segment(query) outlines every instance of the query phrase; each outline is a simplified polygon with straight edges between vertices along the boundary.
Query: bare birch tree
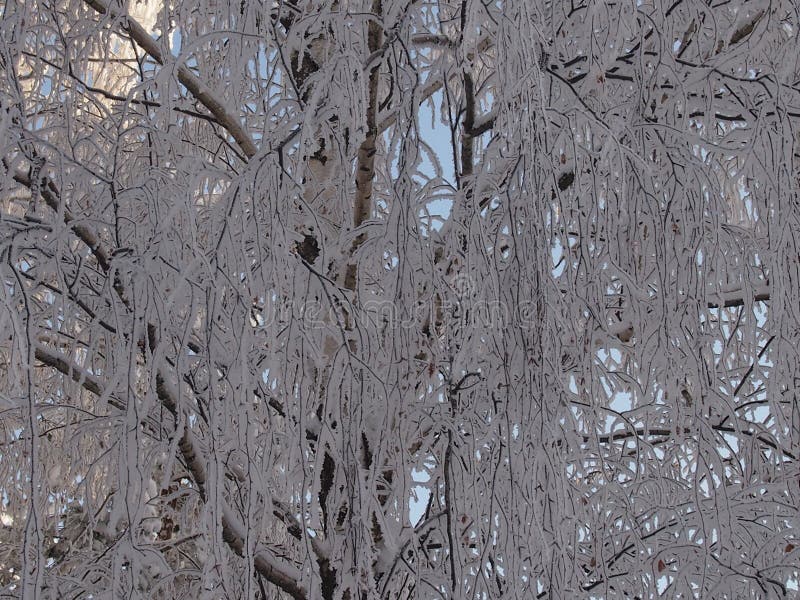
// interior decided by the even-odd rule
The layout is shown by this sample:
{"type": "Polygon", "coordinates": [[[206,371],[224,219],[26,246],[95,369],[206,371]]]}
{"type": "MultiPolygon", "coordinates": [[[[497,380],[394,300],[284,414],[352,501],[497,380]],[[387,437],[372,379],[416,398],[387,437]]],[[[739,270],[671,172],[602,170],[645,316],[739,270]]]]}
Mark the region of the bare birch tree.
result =
{"type": "Polygon", "coordinates": [[[376,598],[778,598],[798,595],[800,475],[800,181],[800,12],[790,0],[583,2],[440,0],[176,0],[5,0],[0,3],[0,268],[3,290],[0,318],[0,587],[4,598],[227,598],[357,600],[376,598]]]}

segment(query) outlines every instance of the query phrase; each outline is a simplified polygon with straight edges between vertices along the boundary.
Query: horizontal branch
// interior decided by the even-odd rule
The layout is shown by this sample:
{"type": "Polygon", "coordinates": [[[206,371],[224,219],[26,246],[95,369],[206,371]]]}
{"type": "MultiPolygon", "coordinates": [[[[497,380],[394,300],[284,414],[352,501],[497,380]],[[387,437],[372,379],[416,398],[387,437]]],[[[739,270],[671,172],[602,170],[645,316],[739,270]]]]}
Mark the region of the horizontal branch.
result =
{"type": "MultiPolygon", "coordinates": [[[[766,282],[753,290],[752,300],[748,300],[740,286],[733,287],[708,297],[705,306],[709,309],[729,308],[743,306],[750,302],[768,302],[770,298],[769,282],[766,282]]],[[[607,328],[607,333],[612,336],[617,338],[624,342],[628,342],[635,334],[634,325],[631,321],[625,320],[612,325],[607,328]]]]}
{"type": "MultiPolygon", "coordinates": [[[[143,99],[132,98],[115,94],[103,88],[91,85],[86,82],[76,75],[73,70],[72,65],[68,64],[66,72],[70,77],[87,91],[98,94],[111,101],[127,103],[133,105],[139,105],[148,107],[159,108],[163,106],[161,102],[143,99]]],[[[216,124],[218,124],[217,120],[214,116],[201,113],[197,111],[176,107],[170,107],[175,111],[216,124]]],[[[65,71],[61,66],[49,60],[42,56],[28,52],[24,52],[25,55],[40,61],[56,70],[65,71]]]]}
{"type": "Polygon", "coordinates": [[[429,45],[445,47],[453,49],[457,48],[457,44],[446,35],[434,34],[419,34],[413,35],[411,40],[414,45],[418,45],[429,46],[429,45]]]}
{"type": "MultiPolygon", "coordinates": [[[[673,429],[661,428],[638,428],[634,429],[624,429],[614,433],[595,436],[583,435],[582,439],[585,444],[595,439],[602,444],[606,444],[621,440],[640,439],[646,439],[651,437],[668,438],[677,434],[673,429]]],[[[727,421],[727,417],[721,423],[708,426],[713,430],[720,433],[738,434],[750,437],[762,443],[768,447],[780,453],[791,460],[796,460],[795,454],[772,440],[768,434],[750,430],[749,428],[738,428],[723,424],[727,421]]],[[[748,427],[753,424],[745,422],[748,427]]]]}
{"type": "MultiPolygon", "coordinates": [[[[746,299],[740,285],[730,289],[721,291],[720,293],[710,297],[707,303],[707,308],[728,308],[746,305],[746,299]]],[[[753,301],[758,302],[765,302],[770,300],[769,282],[768,281],[754,289],[753,301]]]]}
{"type": "MultiPolygon", "coordinates": [[[[752,438],[758,441],[793,461],[797,460],[797,456],[792,452],[786,449],[773,440],[768,434],[741,428],[719,424],[712,426],[712,429],[721,433],[738,434],[744,435],[752,438]]],[[[745,422],[748,426],[752,423],[745,422]]]]}
{"type": "MultiPolygon", "coordinates": [[[[98,396],[103,396],[104,391],[101,382],[93,375],[62,354],[47,348],[44,345],[36,343],[34,352],[35,358],[44,365],[55,369],[65,375],[71,378],[74,382],[78,383],[87,390],[98,396]]],[[[124,406],[117,402],[109,400],[110,404],[124,410],[124,406]]]]}
{"type": "Polygon", "coordinates": [[[493,128],[497,114],[496,108],[487,113],[476,117],[472,127],[467,133],[472,136],[475,137],[479,136],[493,128]]]}

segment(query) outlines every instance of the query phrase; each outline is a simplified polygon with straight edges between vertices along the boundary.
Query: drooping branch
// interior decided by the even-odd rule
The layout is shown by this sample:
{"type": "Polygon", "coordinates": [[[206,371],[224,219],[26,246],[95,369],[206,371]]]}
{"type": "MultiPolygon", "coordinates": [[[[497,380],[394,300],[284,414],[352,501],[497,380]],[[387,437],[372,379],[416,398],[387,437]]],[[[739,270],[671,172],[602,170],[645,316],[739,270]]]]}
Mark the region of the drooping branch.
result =
{"type": "MultiPolygon", "coordinates": [[[[229,111],[213,91],[183,63],[177,66],[177,78],[198,101],[210,111],[220,125],[228,131],[244,154],[248,159],[253,157],[257,152],[257,148],[251,137],[240,123],[238,117],[229,111]]],[[[134,19],[128,15],[124,15],[108,5],[102,0],[84,0],[87,4],[103,15],[107,15],[114,19],[122,19],[122,27],[140,47],[160,65],[167,66],[160,48],[150,34],[134,19]]]]}
{"type": "MultiPolygon", "coordinates": [[[[300,571],[268,550],[264,548],[254,556],[254,565],[258,573],[297,600],[304,600],[308,597],[306,590],[300,583],[300,571]]],[[[100,381],[67,360],[40,346],[36,347],[36,358],[46,365],[70,377],[88,391],[98,396],[103,396],[104,388],[100,381]]],[[[201,498],[205,499],[206,470],[202,458],[203,454],[187,422],[182,437],[178,445],[183,461],[197,486],[201,498]]],[[[228,505],[227,501],[223,499],[222,516],[223,540],[240,556],[244,555],[245,528],[228,505]]],[[[179,410],[175,390],[159,373],[157,377],[156,393],[163,406],[177,419],[179,410]]],[[[118,404],[113,404],[119,408],[124,408],[118,404]]]]}
{"type": "MultiPolygon", "coordinates": [[[[7,48],[9,19],[0,28],[0,96],[19,98],[18,118],[0,110],[0,128],[9,132],[7,206],[0,221],[24,288],[13,287],[6,310],[32,299],[28,324],[42,347],[34,356],[34,395],[63,392],[40,439],[42,480],[52,479],[55,502],[80,471],[86,493],[107,493],[118,507],[141,511],[196,541],[176,547],[146,526],[131,532],[160,567],[136,581],[138,558],[121,583],[144,593],[192,597],[205,582],[252,595],[360,600],[366,597],[540,597],[599,592],[645,597],[669,577],[666,594],[740,596],[771,587],[758,571],[789,581],[798,543],[792,531],[791,477],[798,453],[791,390],[797,387],[796,316],[791,306],[798,213],[791,197],[798,154],[792,134],[799,75],[789,59],[797,23],[781,3],[759,16],[739,0],[710,7],[678,1],[669,6],[609,4],[599,13],[584,3],[544,13],[528,2],[383,3],[344,6],[340,0],[285,0],[279,3],[130,5],[144,31],[126,18],[127,1],[87,0],[65,7],[17,2],[26,20],[20,46],[7,48]],[[59,482],[48,474],[63,444],[107,451],[91,439],[65,440],[71,431],[110,431],[128,425],[127,453],[117,453],[121,472],[144,465],[147,495],[114,490],[114,475],[77,458],[59,482]],[[188,70],[257,147],[288,134],[275,154],[247,162],[246,144],[225,128],[179,72],[189,52],[188,70]],[[140,75],[149,89],[154,69],[181,86],[174,98],[120,91],[112,82],[140,75]],[[97,391],[122,404],[102,419],[74,419],[97,391]],[[181,36],[184,55],[175,59],[149,29],[157,11],[162,35],[181,36]],[[214,569],[205,548],[218,542],[214,556],[246,556],[214,569]],[[94,11],[115,14],[75,25],[72,17],[94,11]],[[116,62],[118,33],[133,59],[116,62]],[[199,111],[190,118],[169,119],[179,105],[199,111]],[[65,56],[87,67],[77,83],[65,56]],[[323,325],[308,305],[324,304],[323,325]],[[177,478],[158,494],[158,478],[177,478]],[[36,204],[56,210],[42,220],[36,204]],[[501,309],[486,318],[485,303],[501,309]]],[[[46,577],[72,596],[93,592],[105,574],[79,580],[91,560],[118,561],[123,540],[110,535],[78,549],[66,530],[46,577]]],[[[1,588],[24,561],[9,556],[7,514],[17,509],[0,507],[1,588]]],[[[0,473],[18,472],[25,460],[3,457],[0,473]]],[[[14,420],[25,399],[0,395],[14,420]]]]}
{"type": "MultiPolygon", "coordinates": [[[[77,223],[69,210],[62,207],[57,188],[49,179],[45,177],[42,196],[54,211],[62,214],[65,224],[69,225],[78,238],[91,250],[103,270],[110,271],[110,251],[106,250],[99,237],[90,227],[77,223]]],[[[289,564],[281,564],[279,558],[260,551],[255,557],[255,567],[264,578],[299,600],[307,597],[306,590],[300,585],[299,572],[289,564]]],[[[66,375],[97,396],[103,396],[104,390],[100,380],[67,359],[39,344],[35,350],[35,357],[44,364],[66,375]]],[[[203,497],[206,478],[201,452],[187,423],[179,447],[183,460],[199,489],[199,494],[203,497]]],[[[233,550],[241,555],[243,546],[242,526],[225,502],[222,521],[224,539],[233,550]]],[[[164,376],[158,367],[156,374],[156,393],[163,406],[178,420],[180,408],[177,400],[178,395],[169,382],[168,376],[164,376]]],[[[25,174],[15,173],[13,178],[19,183],[29,187],[34,184],[25,174]]],[[[124,302],[127,293],[123,283],[117,280],[114,286],[115,291],[124,302]]],[[[120,409],[124,407],[113,399],[108,402],[120,409]]],[[[155,341],[151,335],[151,345],[155,341]]]]}
{"type": "MultiPolygon", "coordinates": [[[[107,89],[92,85],[76,75],[71,63],[67,65],[66,69],[62,69],[59,65],[42,56],[26,52],[25,54],[33,59],[38,60],[54,69],[62,70],[82,88],[88,92],[100,95],[105,99],[117,102],[125,103],[147,107],[160,108],[164,106],[162,103],[152,100],[133,98],[117,94],[107,89]]],[[[194,110],[178,107],[172,107],[172,110],[189,116],[207,121],[214,124],[218,124],[217,119],[212,115],[202,113],[194,110]]]]}

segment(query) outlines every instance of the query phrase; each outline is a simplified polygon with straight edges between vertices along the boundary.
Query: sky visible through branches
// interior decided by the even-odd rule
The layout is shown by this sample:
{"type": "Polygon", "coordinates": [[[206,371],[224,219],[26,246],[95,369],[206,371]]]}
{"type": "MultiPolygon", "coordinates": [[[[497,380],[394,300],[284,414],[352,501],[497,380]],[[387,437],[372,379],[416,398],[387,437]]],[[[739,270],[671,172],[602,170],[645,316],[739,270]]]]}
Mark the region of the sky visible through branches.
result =
{"type": "Polygon", "coordinates": [[[800,595],[800,239],[800,11],[793,0],[670,1],[390,0],[0,0],[0,543],[0,598],[295,599],[790,598],[800,595]]]}

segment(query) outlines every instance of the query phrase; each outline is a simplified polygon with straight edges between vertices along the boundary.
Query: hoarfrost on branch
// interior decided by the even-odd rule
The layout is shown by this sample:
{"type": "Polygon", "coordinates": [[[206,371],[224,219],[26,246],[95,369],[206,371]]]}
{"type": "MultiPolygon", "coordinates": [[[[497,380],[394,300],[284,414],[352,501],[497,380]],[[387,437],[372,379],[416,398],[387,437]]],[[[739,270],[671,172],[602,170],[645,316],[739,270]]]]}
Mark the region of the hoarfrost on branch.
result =
{"type": "Polygon", "coordinates": [[[0,322],[0,586],[4,598],[323,598],[776,598],[798,594],[800,267],[799,12],[790,0],[711,3],[370,0],[15,1],[0,3],[0,272],[3,288],[0,322]]]}

